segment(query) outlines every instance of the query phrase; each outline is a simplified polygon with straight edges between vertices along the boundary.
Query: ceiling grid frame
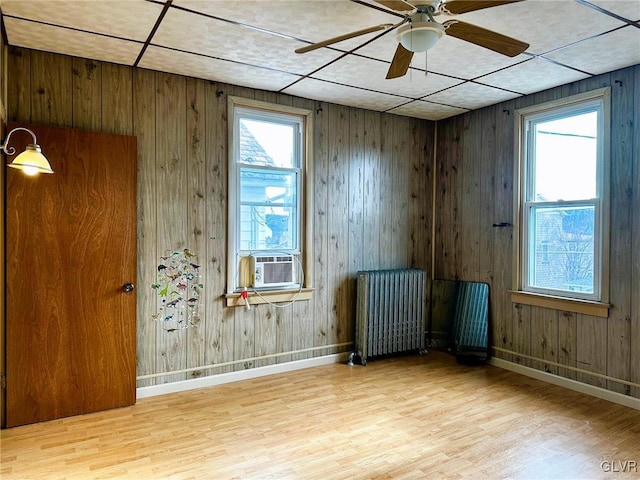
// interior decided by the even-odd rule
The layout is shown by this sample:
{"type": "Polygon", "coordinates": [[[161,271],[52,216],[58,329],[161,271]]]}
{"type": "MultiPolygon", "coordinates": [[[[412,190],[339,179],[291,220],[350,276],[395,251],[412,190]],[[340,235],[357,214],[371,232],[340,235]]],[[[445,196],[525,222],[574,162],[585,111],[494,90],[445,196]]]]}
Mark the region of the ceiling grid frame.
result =
{"type": "MultiPolygon", "coordinates": [[[[397,6],[401,3],[370,0],[258,0],[204,2],[200,0],[106,0],[90,2],[79,0],[3,0],[0,6],[8,45],[122,64],[300,96],[305,98],[436,121],[492,104],[628,66],[640,64],[640,3],[636,0],[525,0],[454,15],[437,12],[434,19],[446,25],[453,19],[527,42],[527,49],[512,58],[445,34],[427,54],[413,55],[407,74],[387,81],[384,77],[398,44],[395,30],[387,27],[298,55],[295,50],[313,43],[377,25],[392,24],[397,27],[406,12],[388,10],[387,5],[397,6]]],[[[420,0],[408,0],[414,7],[420,0]]]]}

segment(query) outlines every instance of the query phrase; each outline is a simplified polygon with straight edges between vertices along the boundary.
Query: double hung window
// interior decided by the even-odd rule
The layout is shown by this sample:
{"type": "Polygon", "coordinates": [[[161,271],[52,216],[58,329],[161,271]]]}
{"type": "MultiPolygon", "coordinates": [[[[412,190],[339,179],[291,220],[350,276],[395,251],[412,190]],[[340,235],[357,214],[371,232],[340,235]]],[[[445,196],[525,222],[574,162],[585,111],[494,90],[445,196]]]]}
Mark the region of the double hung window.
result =
{"type": "Polygon", "coordinates": [[[291,288],[301,288],[305,272],[302,260],[306,248],[305,243],[309,236],[305,197],[310,192],[306,180],[309,161],[308,146],[310,123],[310,111],[234,97],[230,97],[229,106],[230,158],[229,169],[229,219],[228,292],[235,292],[258,283],[254,277],[255,262],[269,261],[269,272],[273,271],[274,281],[263,278],[257,280],[267,288],[270,282],[282,290],[289,282],[291,288]],[[295,273],[290,277],[279,271],[283,267],[295,273]],[[279,264],[272,266],[273,261],[279,264]]]}
{"type": "Polygon", "coordinates": [[[518,210],[520,226],[517,249],[518,259],[518,290],[531,293],[594,301],[606,301],[606,280],[608,243],[607,200],[608,90],[597,91],[517,111],[519,134],[519,159],[516,171],[519,175],[518,210]]]}

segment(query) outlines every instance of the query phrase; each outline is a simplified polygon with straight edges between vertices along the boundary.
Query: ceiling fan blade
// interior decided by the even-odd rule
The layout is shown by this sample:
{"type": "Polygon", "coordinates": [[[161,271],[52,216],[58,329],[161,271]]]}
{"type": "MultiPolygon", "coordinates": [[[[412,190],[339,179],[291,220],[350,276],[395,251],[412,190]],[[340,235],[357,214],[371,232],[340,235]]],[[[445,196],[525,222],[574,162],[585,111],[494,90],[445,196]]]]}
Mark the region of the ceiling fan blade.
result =
{"type": "Polygon", "coordinates": [[[440,11],[454,15],[497,6],[521,1],[523,0],[450,0],[443,3],[440,7],[440,11]]]}
{"type": "Polygon", "coordinates": [[[310,51],[336,43],[352,38],[380,30],[383,30],[393,26],[393,24],[382,24],[366,28],[345,34],[338,36],[319,42],[299,48],[294,51],[297,53],[306,53],[310,51]]]}
{"type": "Polygon", "coordinates": [[[443,24],[446,34],[483,47],[510,57],[513,57],[525,51],[529,46],[529,44],[493,31],[482,28],[472,24],[455,20],[451,20],[443,24]]]}
{"type": "Polygon", "coordinates": [[[406,49],[399,43],[395,53],[386,77],[388,79],[398,78],[405,75],[410,65],[414,52],[410,51],[406,49]]]}
{"type": "Polygon", "coordinates": [[[415,6],[403,0],[373,0],[379,3],[392,10],[400,12],[410,12],[415,10],[415,6]]]}

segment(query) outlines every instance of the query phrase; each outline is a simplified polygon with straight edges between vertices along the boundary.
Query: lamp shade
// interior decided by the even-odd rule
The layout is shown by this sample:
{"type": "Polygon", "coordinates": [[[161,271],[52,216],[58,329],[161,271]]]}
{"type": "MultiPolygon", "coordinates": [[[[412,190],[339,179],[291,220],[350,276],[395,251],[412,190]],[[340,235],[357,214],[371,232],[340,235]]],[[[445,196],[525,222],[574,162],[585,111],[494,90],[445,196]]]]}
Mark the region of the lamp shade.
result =
{"type": "Polygon", "coordinates": [[[14,168],[22,170],[25,174],[32,175],[40,173],[54,173],[46,157],[42,154],[40,146],[36,144],[28,144],[24,152],[18,155],[8,166],[14,168]]]}
{"type": "Polygon", "coordinates": [[[426,51],[433,47],[444,34],[446,29],[440,24],[433,21],[416,21],[404,25],[399,28],[397,32],[397,39],[402,46],[406,49],[413,52],[421,52],[426,51]]]}

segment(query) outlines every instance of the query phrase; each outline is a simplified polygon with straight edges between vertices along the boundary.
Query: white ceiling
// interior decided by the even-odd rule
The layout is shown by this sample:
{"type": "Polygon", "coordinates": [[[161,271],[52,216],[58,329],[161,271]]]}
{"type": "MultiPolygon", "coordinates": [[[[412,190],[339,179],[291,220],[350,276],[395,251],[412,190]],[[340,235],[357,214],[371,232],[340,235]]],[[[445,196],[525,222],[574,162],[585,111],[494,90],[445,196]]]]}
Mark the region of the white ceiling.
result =
{"type": "MultiPolygon", "coordinates": [[[[293,51],[307,44],[382,23],[398,23],[402,17],[371,0],[0,0],[7,40],[10,45],[123,64],[300,96],[322,101],[436,120],[594,75],[640,63],[640,0],[529,0],[463,14],[455,18],[522,40],[531,46],[522,54],[511,58],[446,35],[428,54],[416,53],[407,76],[391,80],[384,79],[397,44],[393,30],[372,33],[300,55],[293,51]]],[[[440,14],[436,19],[441,22],[452,18],[440,14]]]]}

